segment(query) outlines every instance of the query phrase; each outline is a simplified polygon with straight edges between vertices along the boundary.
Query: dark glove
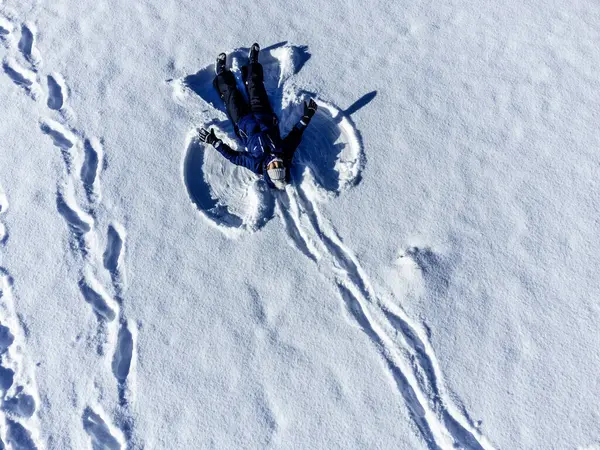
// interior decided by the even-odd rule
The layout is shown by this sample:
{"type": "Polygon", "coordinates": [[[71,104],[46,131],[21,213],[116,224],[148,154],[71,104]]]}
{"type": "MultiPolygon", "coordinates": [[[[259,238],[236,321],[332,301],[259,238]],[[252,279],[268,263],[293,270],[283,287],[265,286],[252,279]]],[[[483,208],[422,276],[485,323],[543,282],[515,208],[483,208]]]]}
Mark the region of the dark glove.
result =
{"type": "Polygon", "coordinates": [[[310,99],[308,103],[304,102],[304,115],[303,113],[302,121],[308,124],[308,123],[317,111],[318,107],[317,103],[313,100],[315,99],[310,99]]]}
{"type": "Polygon", "coordinates": [[[204,128],[200,128],[198,133],[199,135],[199,140],[213,146],[217,146],[220,141],[216,136],[213,129],[208,130],[204,128]]]}

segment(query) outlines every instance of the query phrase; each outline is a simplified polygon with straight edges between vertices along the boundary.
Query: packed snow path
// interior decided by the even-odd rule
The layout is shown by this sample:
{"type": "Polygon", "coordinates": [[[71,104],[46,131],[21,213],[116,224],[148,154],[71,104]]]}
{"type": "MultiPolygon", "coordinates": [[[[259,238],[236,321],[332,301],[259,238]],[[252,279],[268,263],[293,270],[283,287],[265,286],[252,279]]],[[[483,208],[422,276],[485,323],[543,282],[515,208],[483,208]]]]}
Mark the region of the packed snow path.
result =
{"type": "MultiPolygon", "coordinates": [[[[318,205],[342,193],[358,183],[365,159],[363,143],[350,117],[351,112],[368,103],[376,94],[371,92],[345,112],[319,99],[319,109],[306,131],[296,155],[292,182],[285,192],[270,191],[258,177],[243,168],[234,167],[215,152],[198,143],[194,130],[190,132],[186,154],[183,164],[183,180],[191,199],[203,216],[229,236],[236,237],[239,233],[256,231],[277,214],[291,242],[305,255],[317,264],[337,288],[351,321],[364,331],[380,354],[388,372],[428,447],[432,449],[460,448],[491,449],[491,445],[467,416],[461,412],[447,392],[432,348],[422,327],[411,320],[397,302],[385,301],[377,296],[376,290],[353,253],[343,242],[330,222],[320,213],[318,205]]],[[[298,112],[309,93],[297,92],[292,80],[309,56],[306,48],[289,45],[278,45],[262,50],[260,60],[264,67],[266,88],[284,136],[299,118],[298,112]]],[[[214,66],[210,65],[196,73],[174,82],[176,99],[182,103],[194,92],[203,99],[215,117],[206,117],[205,127],[216,126],[231,144],[235,142],[232,126],[227,120],[222,103],[213,88],[214,66]]],[[[237,49],[230,54],[231,67],[240,83],[240,68],[248,49],[237,49]]],[[[418,256],[419,249],[413,249],[409,255],[416,270],[422,270],[418,256]]]]}

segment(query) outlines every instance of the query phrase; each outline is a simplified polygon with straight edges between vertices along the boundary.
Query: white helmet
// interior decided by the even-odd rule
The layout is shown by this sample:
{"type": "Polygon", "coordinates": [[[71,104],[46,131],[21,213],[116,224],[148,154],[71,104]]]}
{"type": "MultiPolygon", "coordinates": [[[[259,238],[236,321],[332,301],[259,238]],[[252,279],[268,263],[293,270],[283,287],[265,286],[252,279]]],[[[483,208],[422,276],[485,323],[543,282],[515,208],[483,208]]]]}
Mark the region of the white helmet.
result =
{"type": "Polygon", "coordinates": [[[267,167],[273,164],[276,167],[268,168],[267,173],[269,178],[277,189],[284,190],[287,184],[286,175],[286,169],[283,163],[283,160],[277,157],[273,157],[267,165],[267,167]]]}

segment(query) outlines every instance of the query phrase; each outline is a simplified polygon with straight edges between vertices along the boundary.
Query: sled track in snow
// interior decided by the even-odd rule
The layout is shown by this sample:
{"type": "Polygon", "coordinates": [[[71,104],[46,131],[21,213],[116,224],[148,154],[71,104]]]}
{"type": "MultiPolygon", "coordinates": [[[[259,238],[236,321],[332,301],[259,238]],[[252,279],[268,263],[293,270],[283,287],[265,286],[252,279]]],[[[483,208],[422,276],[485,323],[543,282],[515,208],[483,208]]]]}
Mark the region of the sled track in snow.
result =
{"type": "MultiPolygon", "coordinates": [[[[64,161],[65,173],[58,183],[56,198],[57,212],[63,217],[70,233],[70,245],[74,255],[80,263],[80,271],[77,282],[83,301],[87,303],[98,319],[97,334],[97,354],[104,358],[106,342],[115,342],[115,347],[110,351],[112,371],[117,389],[118,405],[115,409],[115,420],[121,431],[114,428],[99,406],[89,406],[96,401],[90,399],[83,407],[82,426],[90,437],[94,448],[122,448],[132,445],[134,424],[129,406],[133,394],[131,384],[131,369],[134,365],[136,329],[126,317],[123,309],[125,284],[123,269],[126,229],[116,222],[109,223],[104,234],[98,229],[99,218],[97,214],[101,199],[100,178],[103,167],[104,150],[99,139],[86,137],[84,133],[73,126],[75,115],[68,104],[69,89],[62,75],[54,73],[41,77],[42,56],[36,46],[37,32],[35,24],[27,23],[16,26],[11,19],[0,15],[0,40],[9,51],[2,64],[3,72],[34,101],[44,101],[48,113],[40,119],[40,130],[49,137],[64,161]],[[102,270],[107,275],[108,287],[101,280],[102,270]],[[106,242],[105,249],[101,249],[102,240],[106,242]],[[19,40],[13,35],[20,30],[19,40]],[[45,79],[45,86],[40,82],[45,79]]],[[[26,430],[17,422],[11,422],[13,439],[22,439],[26,443],[26,430]]],[[[25,411],[26,400],[15,400],[8,404],[12,414],[25,411]]],[[[3,231],[0,241],[7,240],[3,231]]]]}
{"type": "MultiPolygon", "coordinates": [[[[14,289],[14,280],[7,269],[0,265],[0,414],[3,420],[0,424],[0,449],[8,444],[10,448],[21,449],[36,449],[41,448],[39,441],[39,420],[37,416],[37,407],[40,403],[34,376],[34,370],[25,352],[26,344],[26,329],[16,311],[14,289]]],[[[9,202],[0,183],[0,220],[7,211],[9,202]]],[[[0,257],[3,247],[8,243],[8,233],[4,224],[0,221],[0,257]]]]}
{"type": "MultiPolygon", "coordinates": [[[[240,232],[254,232],[275,215],[279,218],[292,245],[321,268],[337,289],[350,319],[365,333],[378,351],[391,380],[405,403],[417,429],[429,448],[492,449],[491,445],[464,413],[456,406],[445,388],[437,360],[425,332],[398,307],[377,297],[369,278],[352,252],[344,243],[328,220],[321,215],[317,205],[334,197],[359,183],[365,162],[362,139],[350,117],[354,112],[368,103],[376,96],[376,91],[365,95],[344,111],[327,102],[318,99],[319,109],[304,134],[302,142],[295,156],[295,168],[292,172],[293,183],[283,192],[272,193],[261,189],[257,178],[234,167],[214,152],[199,144],[192,131],[188,137],[183,166],[183,180],[191,200],[205,218],[228,236],[237,237],[240,232]],[[222,179],[234,181],[224,186],[222,179]]],[[[265,75],[265,86],[283,132],[289,130],[299,118],[302,103],[310,94],[296,91],[288,82],[310,56],[305,47],[279,45],[260,52],[265,75]]],[[[194,94],[199,96],[210,117],[203,117],[205,127],[213,127],[235,147],[235,136],[225,113],[223,105],[211,85],[215,68],[211,65],[173,83],[175,100],[184,105],[190,103],[190,115],[194,114],[193,109],[200,109],[194,94]]],[[[239,70],[247,49],[237,49],[228,56],[232,70],[239,79],[239,70]]]]}

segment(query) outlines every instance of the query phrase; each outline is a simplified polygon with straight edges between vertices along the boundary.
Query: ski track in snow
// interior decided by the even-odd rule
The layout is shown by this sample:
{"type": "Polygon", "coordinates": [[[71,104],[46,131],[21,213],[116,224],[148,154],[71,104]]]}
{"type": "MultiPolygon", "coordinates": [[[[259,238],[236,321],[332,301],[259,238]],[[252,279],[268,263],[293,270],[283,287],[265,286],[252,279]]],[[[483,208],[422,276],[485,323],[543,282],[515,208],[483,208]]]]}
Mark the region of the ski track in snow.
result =
{"type": "MultiPolygon", "coordinates": [[[[34,24],[24,23],[19,27],[10,19],[0,15],[0,40],[9,51],[2,64],[3,72],[34,101],[44,101],[49,113],[40,119],[40,130],[49,137],[60,152],[65,165],[65,175],[58,183],[56,198],[57,211],[63,218],[69,229],[71,237],[69,244],[74,254],[82,264],[77,282],[81,295],[98,319],[98,356],[105,357],[105,342],[116,342],[115,347],[110,354],[112,371],[115,380],[119,402],[116,407],[114,420],[120,429],[114,429],[106,415],[99,413],[101,407],[85,405],[82,414],[83,427],[91,439],[93,448],[119,449],[130,446],[134,425],[129,405],[134,393],[131,381],[131,370],[135,363],[135,341],[137,329],[126,317],[123,308],[124,287],[123,264],[125,241],[125,229],[115,221],[107,227],[106,248],[103,253],[97,244],[103,240],[103,234],[97,227],[96,212],[101,200],[100,179],[104,154],[102,143],[96,138],[88,138],[72,125],[76,116],[68,105],[68,86],[60,73],[46,74],[47,94],[40,81],[41,55],[36,46],[37,30],[34,24]],[[104,270],[111,282],[109,288],[103,285],[98,276],[104,270]],[[20,30],[19,40],[14,37],[15,30],[20,30]],[[116,338],[110,340],[107,333],[116,338]]],[[[24,387],[11,383],[11,369],[0,366],[0,387],[7,386],[4,392],[12,386],[10,397],[5,397],[0,407],[7,415],[5,438],[16,448],[36,448],[31,434],[19,421],[34,414],[36,402],[24,387]]],[[[0,242],[6,242],[7,234],[4,225],[0,225],[0,242]]],[[[0,212],[5,209],[4,203],[0,203],[0,212]]],[[[7,331],[6,336],[13,335],[14,331],[7,331]]],[[[0,327],[0,342],[4,330],[0,327]]]]}
{"type": "MultiPolygon", "coordinates": [[[[42,447],[39,443],[39,420],[36,414],[37,407],[40,403],[31,363],[25,354],[26,342],[26,336],[22,319],[18,317],[15,306],[14,281],[7,269],[0,265],[0,414],[3,420],[0,424],[0,449],[7,444],[16,449],[36,449],[42,447]]],[[[6,195],[0,183],[0,217],[6,213],[9,205],[6,195]]],[[[0,251],[8,243],[8,234],[4,225],[0,221],[0,231],[4,230],[0,240],[0,251]]]]}
{"type": "MultiPolygon", "coordinates": [[[[365,159],[361,137],[349,116],[368,103],[377,95],[371,91],[344,111],[327,102],[317,99],[319,109],[304,134],[302,142],[296,154],[292,175],[293,183],[283,192],[270,192],[257,177],[235,167],[213,152],[206,152],[193,131],[189,134],[183,164],[183,181],[192,202],[207,220],[230,237],[257,230],[275,215],[279,217],[292,244],[303,254],[316,263],[335,285],[351,320],[366,334],[378,351],[398,393],[403,399],[420,435],[430,449],[450,448],[489,449],[493,447],[467,416],[458,408],[445,388],[437,360],[422,326],[412,321],[401,308],[378,297],[371,282],[353,253],[344,243],[328,220],[321,215],[317,204],[327,201],[359,183],[365,159]],[[234,180],[225,185],[223,180],[234,180]]],[[[284,43],[261,51],[260,60],[264,67],[265,85],[284,135],[299,119],[302,101],[313,94],[304,92],[296,93],[288,81],[310,57],[305,47],[290,46],[284,43]]],[[[215,127],[235,149],[235,136],[220,99],[213,88],[214,66],[210,65],[196,73],[173,82],[175,100],[189,109],[191,115],[198,109],[196,93],[201,99],[205,112],[201,119],[206,127],[215,127]]],[[[228,57],[232,71],[239,77],[241,62],[245,60],[246,49],[236,49],[228,57]]]]}

